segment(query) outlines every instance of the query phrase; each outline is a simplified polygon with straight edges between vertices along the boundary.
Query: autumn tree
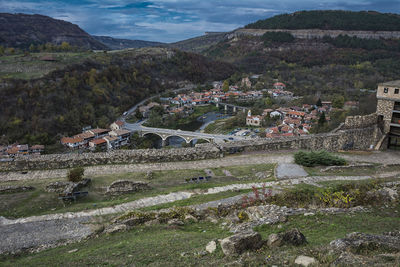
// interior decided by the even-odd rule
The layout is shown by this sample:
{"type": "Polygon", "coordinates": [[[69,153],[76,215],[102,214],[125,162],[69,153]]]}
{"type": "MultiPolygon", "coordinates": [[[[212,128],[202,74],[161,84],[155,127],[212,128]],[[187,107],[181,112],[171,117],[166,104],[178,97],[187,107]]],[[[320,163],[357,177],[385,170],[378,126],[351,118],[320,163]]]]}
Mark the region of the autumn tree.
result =
{"type": "Polygon", "coordinates": [[[224,92],[228,92],[229,90],[229,84],[228,80],[225,80],[223,84],[222,88],[224,92]]]}
{"type": "Polygon", "coordinates": [[[342,95],[335,95],[334,99],[333,97],[332,106],[335,108],[343,108],[345,99],[344,98],[342,95]]]}

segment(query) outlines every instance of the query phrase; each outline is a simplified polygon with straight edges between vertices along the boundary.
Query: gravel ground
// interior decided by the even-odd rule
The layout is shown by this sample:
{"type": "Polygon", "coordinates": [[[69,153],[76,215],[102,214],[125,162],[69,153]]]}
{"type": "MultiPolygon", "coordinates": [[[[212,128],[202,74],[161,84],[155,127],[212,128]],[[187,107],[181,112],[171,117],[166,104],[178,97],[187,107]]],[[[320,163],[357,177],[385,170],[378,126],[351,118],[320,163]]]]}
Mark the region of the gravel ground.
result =
{"type": "Polygon", "coordinates": [[[2,225],[2,221],[0,219],[0,231],[1,235],[0,250],[0,254],[9,253],[14,253],[29,249],[34,249],[40,247],[53,247],[64,241],[68,240],[68,242],[77,241],[90,235],[93,231],[89,226],[81,223],[89,222],[90,217],[80,218],[56,220],[37,221],[32,222],[2,225]]]}
{"type": "Polygon", "coordinates": [[[275,172],[275,177],[278,179],[288,179],[295,178],[304,177],[308,176],[308,173],[304,170],[302,166],[296,164],[288,163],[281,163],[276,167],[275,172]]]}

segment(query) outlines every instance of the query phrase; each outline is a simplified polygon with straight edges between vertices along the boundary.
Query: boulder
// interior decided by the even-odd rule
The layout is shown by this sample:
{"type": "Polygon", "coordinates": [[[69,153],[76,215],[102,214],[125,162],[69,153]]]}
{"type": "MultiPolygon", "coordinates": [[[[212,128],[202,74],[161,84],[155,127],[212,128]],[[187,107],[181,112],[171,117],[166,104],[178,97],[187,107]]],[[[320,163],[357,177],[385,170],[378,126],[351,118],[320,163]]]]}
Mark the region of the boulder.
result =
{"type": "Polygon", "coordinates": [[[306,266],[306,267],[313,264],[317,264],[317,260],[316,262],[315,258],[310,257],[302,255],[300,256],[298,256],[295,260],[295,264],[302,265],[302,266],[306,266]]]}
{"type": "Polygon", "coordinates": [[[216,249],[217,248],[216,243],[215,241],[211,241],[207,244],[206,249],[206,251],[210,253],[210,254],[214,252],[216,249]]]}
{"type": "Polygon", "coordinates": [[[183,226],[184,224],[185,223],[178,219],[172,219],[170,220],[169,220],[167,224],[173,226],[183,226]]]}
{"type": "Polygon", "coordinates": [[[287,244],[298,246],[303,244],[307,243],[306,237],[296,228],[294,228],[281,234],[282,236],[283,241],[287,244]]]}
{"type": "Polygon", "coordinates": [[[119,224],[115,225],[111,225],[104,230],[104,233],[110,234],[118,232],[125,231],[128,229],[127,225],[123,224],[119,224]]]}
{"type": "Polygon", "coordinates": [[[263,244],[263,242],[260,234],[256,232],[245,232],[243,233],[239,233],[224,239],[220,241],[221,247],[225,255],[230,256],[234,255],[238,255],[242,253],[247,250],[259,249],[263,244]]]}
{"type": "Polygon", "coordinates": [[[136,192],[142,191],[150,189],[150,188],[149,184],[145,182],[135,181],[121,180],[120,180],[113,182],[107,189],[107,194],[114,195],[136,192]]]}
{"type": "Polygon", "coordinates": [[[268,247],[272,248],[274,247],[278,247],[282,245],[283,245],[283,239],[281,235],[277,234],[273,234],[269,235],[267,242],[268,247]]]}
{"type": "Polygon", "coordinates": [[[335,240],[330,243],[330,247],[334,250],[339,251],[345,251],[354,253],[358,253],[365,250],[374,250],[394,252],[400,252],[400,236],[397,235],[397,232],[392,232],[382,235],[367,234],[363,233],[354,232],[349,234],[344,238],[335,240]]]}
{"type": "Polygon", "coordinates": [[[198,222],[198,219],[192,215],[188,214],[186,215],[185,216],[184,221],[189,222],[198,222]]]}

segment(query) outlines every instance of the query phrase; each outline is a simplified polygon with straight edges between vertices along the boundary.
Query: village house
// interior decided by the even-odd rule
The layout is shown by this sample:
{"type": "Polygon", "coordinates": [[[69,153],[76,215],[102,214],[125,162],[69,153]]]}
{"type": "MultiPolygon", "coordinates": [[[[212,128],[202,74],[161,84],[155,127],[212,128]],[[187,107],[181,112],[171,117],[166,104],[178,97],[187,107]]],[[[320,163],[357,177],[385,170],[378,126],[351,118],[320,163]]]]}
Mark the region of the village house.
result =
{"type": "Polygon", "coordinates": [[[258,127],[261,126],[262,121],[263,117],[258,115],[254,116],[251,115],[251,110],[249,110],[246,118],[246,125],[250,126],[254,126],[258,127]]]}
{"type": "Polygon", "coordinates": [[[35,154],[40,154],[44,151],[45,147],[44,145],[35,145],[29,148],[29,152],[35,154]]]}
{"type": "Polygon", "coordinates": [[[291,118],[302,118],[304,117],[306,113],[305,112],[297,111],[288,111],[286,115],[291,118]]]}
{"type": "Polygon", "coordinates": [[[124,124],[124,123],[125,122],[118,120],[114,122],[110,125],[110,129],[113,130],[117,130],[122,129],[122,128],[124,124]]]}
{"type": "Polygon", "coordinates": [[[94,129],[88,130],[88,132],[94,134],[95,138],[100,138],[106,136],[110,131],[109,129],[105,129],[98,128],[94,129]]]}
{"type": "Polygon", "coordinates": [[[280,90],[284,90],[286,89],[286,85],[284,83],[280,82],[277,82],[273,84],[273,88],[276,89],[280,90]]]}
{"type": "Polygon", "coordinates": [[[99,149],[103,150],[107,148],[107,142],[105,138],[98,138],[91,140],[89,143],[89,149],[93,150],[98,149],[99,149]]]}
{"type": "Polygon", "coordinates": [[[257,115],[255,116],[247,116],[246,121],[246,125],[250,126],[254,126],[258,127],[261,126],[262,118],[261,116],[257,115]]]}
{"type": "Polygon", "coordinates": [[[86,144],[82,138],[75,138],[67,137],[63,137],[61,140],[61,144],[70,148],[74,148],[72,149],[78,148],[86,146],[84,145],[86,144]]]}
{"type": "Polygon", "coordinates": [[[120,148],[119,139],[118,137],[114,136],[107,136],[103,138],[106,140],[107,144],[107,150],[116,149],[120,148]]]}
{"type": "Polygon", "coordinates": [[[123,146],[129,144],[131,132],[127,130],[123,129],[118,130],[112,131],[110,133],[111,138],[112,137],[117,137],[118,139],[118,146],[123,146]]]}

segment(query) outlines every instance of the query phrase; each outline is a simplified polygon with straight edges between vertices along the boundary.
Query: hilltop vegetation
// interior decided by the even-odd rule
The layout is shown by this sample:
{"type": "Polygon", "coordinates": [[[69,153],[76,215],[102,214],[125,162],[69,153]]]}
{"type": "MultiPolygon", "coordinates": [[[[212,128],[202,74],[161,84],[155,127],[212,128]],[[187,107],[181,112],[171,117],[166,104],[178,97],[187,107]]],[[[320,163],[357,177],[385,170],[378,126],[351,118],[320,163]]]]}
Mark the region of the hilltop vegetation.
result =
{"type": "Polygon", "coordinates": [[[42,78],[33,80],[9,79],[3,79],[0,91],[0,131],[2,135],[0,143],[17,142],[50,144],[55,142],[63,135],[75,134],[80,131],[82,127],[89,125],[101,127],[106,127],[126,110],[144,98],[169,88],[173,88],[181,81],[200,83],[208,80],[223,79],[228,77],[234,72],[234,68],[229,64],[211,61],[201,56],[174,50],[151,48],[126,52],[106,54],[102,53],[86,55],[87,59],[75,65],[69,65],[61,69],[49,73],[42,78]]]}
{"type": "Polygon", "coordinates": [[[268,19],[262,20],[246,25],[245,28],[252,29],[310,29],[333,30],[353,30],[376,31],[400,31],[400,16],[396,14],[383,13],[368,11],[353,12],[349,11],[333,10],[315,10],[313,11],[303,11],[287,14],[278,15],[268,19]]]}

